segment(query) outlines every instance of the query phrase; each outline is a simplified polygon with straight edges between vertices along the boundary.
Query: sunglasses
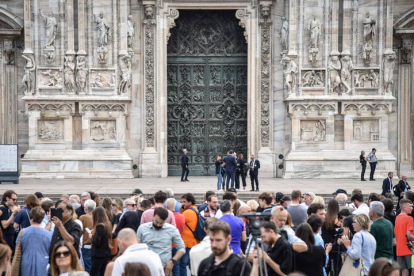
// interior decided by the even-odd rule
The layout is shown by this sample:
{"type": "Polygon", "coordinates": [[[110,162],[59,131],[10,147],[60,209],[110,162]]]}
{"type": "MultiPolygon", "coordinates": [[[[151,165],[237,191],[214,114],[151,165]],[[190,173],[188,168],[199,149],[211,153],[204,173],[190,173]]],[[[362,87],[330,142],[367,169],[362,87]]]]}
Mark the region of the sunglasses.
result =
{"type": "Polygon", "coordinates": [[[112,207],[116,207],[117,205],[113,203],[111,205],[112,207]]]}
{"type": "Polygon", "coordinates": [[[134,204],[127,204],[127,206],[137,207],[136,206],[138,205],[134,204]]]}
{"type": "Polygon", "coordinates": [[[68,257],[70,255],[70,251],[63,251],[59,252],[55,252],[54,254],[55,258],[61,258],[62,256],[64,257],[68,257]]]}
{"type": "Polygon", "coordinates": [[[17,201],[17,198],[9,198],[12,199],[10,200],[17,201]]]}

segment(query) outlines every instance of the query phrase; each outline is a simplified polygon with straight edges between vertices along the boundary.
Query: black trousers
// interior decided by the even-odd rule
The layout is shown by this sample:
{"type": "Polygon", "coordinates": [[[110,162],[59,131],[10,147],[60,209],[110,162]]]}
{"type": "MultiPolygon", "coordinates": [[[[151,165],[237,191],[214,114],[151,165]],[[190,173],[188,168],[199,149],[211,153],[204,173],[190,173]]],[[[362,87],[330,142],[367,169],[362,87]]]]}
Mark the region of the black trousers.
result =
{"type": "Polygon", "coordinates": [[[365,164],[361,163],[362,170],[361,173],[361,180],[365,179],[365,175],[364,177],[365,174],[366,168],[366,162],[365,164]]]}
{"type": "Polygon", "coordinates": [[[256,174],[250,174],[251,184],[251,185],[253,191],[255,189],[254,186],[254,182],[256,183],[256,190],[260,189],[259,188],[258,175],[256,174]]]}
{"type": "Polygon", "coordinates": [[[242,179],[242,184],[244,188],[246,185],[246,173],[244,173],[236,172],[235,184],[235,188],[238,189],[240,189],[240,175],[242,179]]]}
{"type": "Polygon", "coordinates": [[[186,168],[187,167],[182,167],[182,170],[181,181],[186,180],[187,180],[189,172],[189,168],[188,167],[186,168]]]}
{"type": "Polygon", "coordinates": [[[370,180],[373,180],[374,179],[374,175],[376,167],[377,162],[371,162],[370,165],[371,170],[370,173],[370,180]]]}
{"type": "Polygon", "coordinates": [[[90,273],[91,276],[96,276],[101,275],[101,276],[105,274],[106,267],[109,261],[110,261],[110,257],[106,258],[105,257],[103,258],[92,257],[92,263],[90,273]]]}

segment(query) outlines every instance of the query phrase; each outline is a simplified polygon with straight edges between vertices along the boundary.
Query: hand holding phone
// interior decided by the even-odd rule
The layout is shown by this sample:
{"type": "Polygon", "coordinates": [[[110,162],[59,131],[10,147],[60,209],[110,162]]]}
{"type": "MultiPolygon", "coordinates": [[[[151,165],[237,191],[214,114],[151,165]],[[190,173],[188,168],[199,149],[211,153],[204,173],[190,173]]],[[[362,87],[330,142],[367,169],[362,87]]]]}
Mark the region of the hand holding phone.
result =
{"type": "Polygon", "coordinates": [[[59,220],[63,220],[62,216],[63,210],[60,208],[54,208],[56,209],[51,209],[51,217],[54,218],[52,217],[57,217],[59,220]]]}

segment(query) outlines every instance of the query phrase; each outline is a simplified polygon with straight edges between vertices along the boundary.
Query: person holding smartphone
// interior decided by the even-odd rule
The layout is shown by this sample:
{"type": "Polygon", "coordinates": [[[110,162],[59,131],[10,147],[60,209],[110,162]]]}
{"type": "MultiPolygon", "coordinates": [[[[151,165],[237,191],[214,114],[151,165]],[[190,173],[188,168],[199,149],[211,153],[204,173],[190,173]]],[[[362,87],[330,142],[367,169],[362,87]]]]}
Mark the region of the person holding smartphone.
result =
{"type": "Polygon", "coordinates": [[[52,252],[53,249],[56,243],[63,240],[73,245],[79,257],[79,251],[80,239],[82,235],[82,230],[79,224],[75,222],[72,218],[75,211],[71,203],[62,201],[58,204],[57,209],[52,210],[52,220],[55,226],[49,251],[52,252]]]}

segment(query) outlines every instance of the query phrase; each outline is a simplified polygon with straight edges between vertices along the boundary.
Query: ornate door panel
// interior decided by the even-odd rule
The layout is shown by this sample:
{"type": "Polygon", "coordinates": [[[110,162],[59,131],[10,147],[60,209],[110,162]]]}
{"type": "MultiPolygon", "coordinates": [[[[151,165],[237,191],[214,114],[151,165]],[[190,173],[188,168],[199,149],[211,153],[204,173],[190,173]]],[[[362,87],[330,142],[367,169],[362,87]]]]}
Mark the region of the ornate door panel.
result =
{"type": "Polygon", "coordinates": [[[177,27],[172,30],[168,48],[167,88],[168,100],[168,153],[169,175],[181,175],[181,153],[183,148],[187,148],[189,152],[191,175],[215,175],[215,169],[213,160],[215,155],[225,155],[228,150],[233,149],[246,155],[247,149],[247,83],[246,46],[243,30],[239,27],[234,11],[180,11],[180,17],[176,22],[177,27]]]}

